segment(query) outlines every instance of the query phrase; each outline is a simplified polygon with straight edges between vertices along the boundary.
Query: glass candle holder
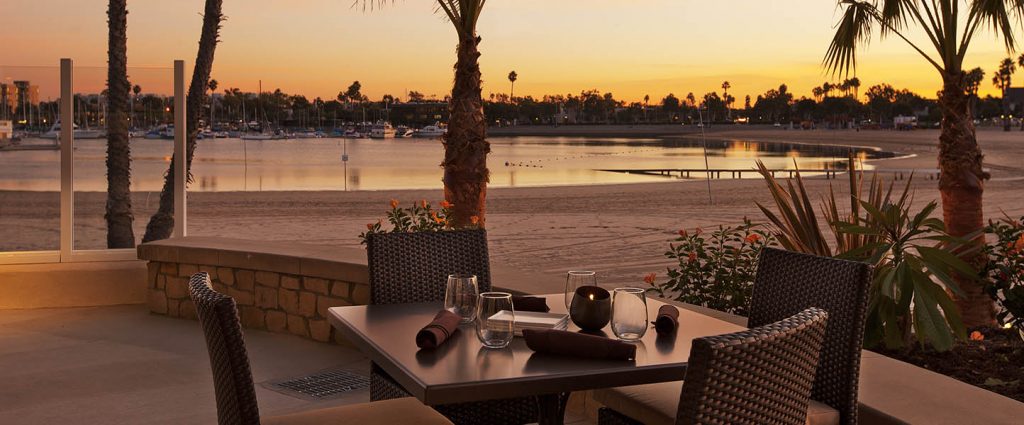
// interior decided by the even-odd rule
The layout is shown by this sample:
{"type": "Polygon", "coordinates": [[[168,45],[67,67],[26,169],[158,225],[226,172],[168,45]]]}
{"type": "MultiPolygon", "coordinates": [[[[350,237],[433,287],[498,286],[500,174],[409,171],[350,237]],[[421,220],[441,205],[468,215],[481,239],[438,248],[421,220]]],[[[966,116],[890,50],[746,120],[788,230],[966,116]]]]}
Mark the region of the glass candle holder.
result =
{"type": "Polygon", "coordinates": [[[566,308],[571,308],[571,302],[577,289],[584,286],[596,286],[597,284],[596,272],[592,271],[569,271],[566,276],[566,285],[564,293],[564,300],[566,308]]]}
{"type": "Polygon", "coordinates": [[[582,286],[577,288],[572,298],[569,310],[571,320],[582,330],[591,332],[600,330],[607,325],[610,319],[611,305],[611,297],[609,292],[602,288],[595,286],[582,286]]]}

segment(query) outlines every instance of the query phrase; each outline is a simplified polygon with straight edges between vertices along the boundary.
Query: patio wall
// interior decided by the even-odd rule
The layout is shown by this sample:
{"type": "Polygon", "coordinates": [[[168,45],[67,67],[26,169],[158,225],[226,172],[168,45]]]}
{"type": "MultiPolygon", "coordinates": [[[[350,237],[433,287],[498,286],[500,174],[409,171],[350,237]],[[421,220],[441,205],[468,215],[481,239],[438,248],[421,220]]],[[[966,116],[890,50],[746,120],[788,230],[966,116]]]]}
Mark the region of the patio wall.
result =
{"type": "Polygon", "coordinates": [[[148,261],[146,282],[148,307],[152,313],[190,319],[196,319],[195,307],[188,297],[188,283],[190,276],[201,271],[209,273],[215,289],[234,298],[238,305],[240,318],[244,327],[293,334],[319,341],[344,342],[334,332],[326,317],[328,307],[365,304],[369,302],[369,290],[364,251],[360,250],[273,242],[269,244],[263,242],[217,238],[188,237],[144,244],[138,247],[139,258],[148,261]]]}

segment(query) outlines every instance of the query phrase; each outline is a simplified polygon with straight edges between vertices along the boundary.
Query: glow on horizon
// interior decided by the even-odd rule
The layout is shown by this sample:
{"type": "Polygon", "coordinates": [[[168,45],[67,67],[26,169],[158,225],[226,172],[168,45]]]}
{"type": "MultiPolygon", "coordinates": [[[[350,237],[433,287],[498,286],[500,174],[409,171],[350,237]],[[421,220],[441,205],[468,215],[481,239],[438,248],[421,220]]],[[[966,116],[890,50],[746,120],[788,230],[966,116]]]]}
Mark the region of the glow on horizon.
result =
{"type": "MultiPolygon", "coordinates": [[[[810,89],[832,79],[821,68],[821,59],[831,38],[838,11],[833,0],[766,0],[751,8],[748,0],[724,0],[713,2],[590,0],[584,1],[496,0],[488,2],[479,24],[485,93],[508,93],[507,73],[514,69],[519,74],[515,95],[576,94],[589,88],[612,93],[618,98],[636,102],[650,94],[652,104],[671,92],[681,98],[689,93],[721,92],[721,81],[729,80],[739,108],[745,100],[785,82],[796,96],[811,96],[810,89]]],[[[234,87],[254,92],[260,79],[266,92],[275,89],[331,100],[354,80],[359,80],[371,100],[390,93],[404,99],[409,89],[442,98],[450,89],[456,38],[450,24],[434,13],[432,0],[403,0],[371,12],[352,7],[352,0],[230,0],[223,3],[226,17],[212,75],[223,89],[234,87]]],[[[4,0],[5,25],[0,26],[0,39],[5,41],[0,65],[56,65],[59,57],[72,57],[76,62],[81,88],[102,86],[105,79],[106,45],[106,0],[4,0]]],[[[201,25],[202,0],[148,1],[129,2],[129,67],[169,67],[173,59],[185,59],[188,67],[194,58],[201,25]]],[[[941,85],[937,72],[900,40],[875,41],[860,55],[857,75],[862,82],[861,94],[868,86],[883,82],[933,98],[941,85]]],[[[981,87],[982,96],[998,92],[989,81],[993,69],[1007,53],[990,32],[977,35],[965,67],[981,66],[988,73],[981,87]]],[[[165,70],[129,70],[134,79],[160,80],[165,70]]],[[[165,88],[154,82],[143,86],[143,92],[169,90],[168,74],[165,88]]]]}

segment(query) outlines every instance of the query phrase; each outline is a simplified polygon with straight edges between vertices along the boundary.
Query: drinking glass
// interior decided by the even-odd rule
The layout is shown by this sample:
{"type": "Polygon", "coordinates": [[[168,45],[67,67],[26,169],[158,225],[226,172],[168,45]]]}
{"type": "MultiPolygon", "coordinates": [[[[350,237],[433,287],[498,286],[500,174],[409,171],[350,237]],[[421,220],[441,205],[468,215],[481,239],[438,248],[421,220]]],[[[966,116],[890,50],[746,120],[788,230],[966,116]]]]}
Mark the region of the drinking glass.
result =
{"type": "Polygon", "coordinates": [[[646,332],[648,325],[648,317],[645,293],[645,289],[632,287],[614,288],[612,300],[611,326],[614,334],[620,339],[628,341],[639,340],[646,332]]]}
{"type": "Polygon", "coordinates": [[[454,313],[461,317],[461,324],[470,323],[474,320],[477,306],[478,291],[477,278],[475,275],[452,274],[448,276],[445,297],[445,309],[454,313]]]}
{"type": "Polygon", "coordinates": [[[565,305],[567,309],[571,306],[572,299],[577,289],[582,286],[597,286],[596,272],[590,271],[569,271],[567,274],[564,298],[565,305]]]}
{"type": "Polygon", "coordinates": [[[514,310],[510,293],[498,292],[486,292],[479,295],[478,299],[476,327],[477,336],[483,345],[488,348],[504,348],[512,341],[514,334],[514,310]],[[491,320],[492,317],[506,310],[508,315],[501,320],[491,320]]]}

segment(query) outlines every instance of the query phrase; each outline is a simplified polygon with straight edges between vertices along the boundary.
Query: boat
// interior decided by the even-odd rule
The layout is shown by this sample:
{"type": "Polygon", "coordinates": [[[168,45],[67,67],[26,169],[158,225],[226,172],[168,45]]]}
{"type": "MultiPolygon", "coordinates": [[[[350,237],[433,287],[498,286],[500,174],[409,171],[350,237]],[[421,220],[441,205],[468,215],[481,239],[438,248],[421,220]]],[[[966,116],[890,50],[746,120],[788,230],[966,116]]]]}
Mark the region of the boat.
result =
{"type": "Polygon", "coordinates": [[[20,139],[0,138],[0,152],[5,151],[15,151],[38,150],[60,150],[60,144],[59,140],[55,138],[52,143],[40,144],[33,143],[23,144],[20,139]]]}
{"type": "Polygon", "coordinates": [[[174,139],[174,124],[162,124],[148,131],[144,136],[145,139],[172,140],[174,139]]]}
{"type": "Polygon", "coordinates": [[[405,126],[397,126],[396,129],[396,133],[395,138],[405,138],[412,137],[415,132],[411,129],[405,126]]]}
{"type": "Polygon", "coordinates": [[[302,139],[315,138],[319,138],[323,137],[321,133],[312,129],[305,129],[307,130],[297,131],[292,134],[292,138],[302,139]]]}
{"type": "Polygon", "coordinates": [[[391,125],[390,123],[381,121],[373,125],[370,132],[370,138],[378,139],[389,138],[394,138],[396,135],[395,129],[391,125]]]}
{"type": "MultiPolygon", "coordinates": [[[[76,125],[73,124],[73,137],[76,139],[98,139],[106,137],[106,132],[102,130],[85,129],[81,129],[76,125]]],[[[60,137],[61,129],[61,121],[58,119],[49,130],[41,136],[42,138],[53,139],[57,139],[60,137]]]]}
{"type": "Polygon", "coordinates": [[[350,129],[346,129],[342,134],[342,137],[347,138],[364,138],[365,136],[364,134],[359,132],[352,128],[348,128],[350,129]]]}
{"type": "Polygon", "coordinates": [[[275,139],[275,135],[268,133],[247,133],[240,136],[241,140],[258,140],[258,141],[275,139]]]}
{"type": "Polygon", "coordinates": [[[438,124],[426,126],[415,132],[414,137],[432,138],[436,138],[440,137],[445,136],[447,129],[438,124]]]}

